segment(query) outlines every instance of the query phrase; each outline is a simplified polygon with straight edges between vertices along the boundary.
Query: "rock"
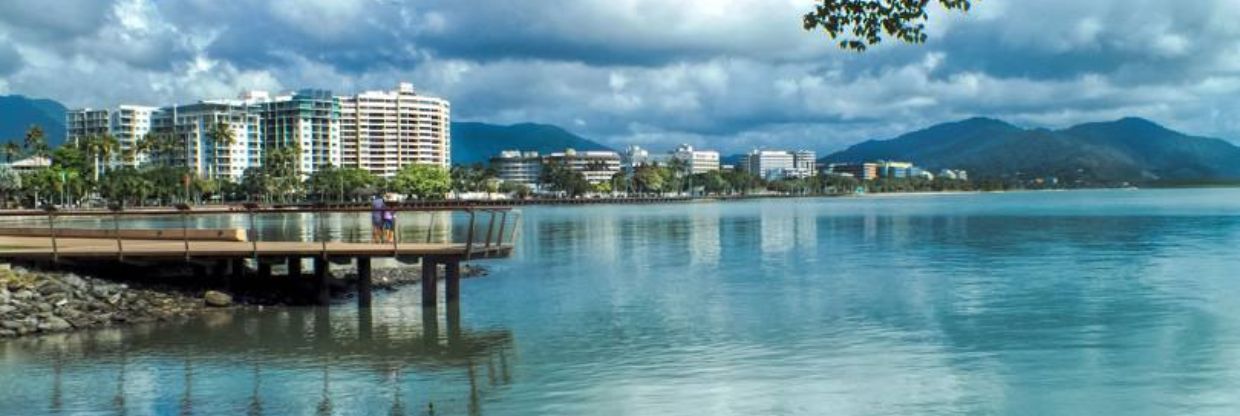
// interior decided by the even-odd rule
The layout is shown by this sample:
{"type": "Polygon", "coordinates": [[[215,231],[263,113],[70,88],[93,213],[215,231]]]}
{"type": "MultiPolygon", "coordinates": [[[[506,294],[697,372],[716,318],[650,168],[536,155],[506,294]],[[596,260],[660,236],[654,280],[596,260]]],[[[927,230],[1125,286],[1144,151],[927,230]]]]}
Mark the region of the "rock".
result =
{"type": "Polygon", "coordinates": [[[72,273],[67,274],[59,277],[60,282],[69,287],[79,289],[83,289],[88,287],[89,285],[87,281],[81,277],[72,273]]]}
{"type": "Polygon", "coordinates": [[[23,322],[18,320],[4,320],[0,322],[0,328],[11,330],[18,330],[25,326],[23,322]]]}
{"type": "Polygon", "coordinates": [[[15,299],[24,301],[33,299],[35,297],[35,293],[33,291],[26,289],[22,289],[12,294],[12,299],[15,299]]]}
{"type": "Polygon", "coordinates": [[[207,291],[204,295],[205,305],[213,307],[227,307],[232,305],[233,301],[232,296],[222,292],[211,290],[213,291],[207,291]]]}
{"type": "Polygon", "coordinates": [[[63,293],[67,291],[67,288],[60,284],[52,281],[48,281],[38,287],[38,292],[45,296],[55,294],[63,293]]]}
{"type": "Polygon", "coordinates": [[[0,305],[0,316],[6,315],[11,313],[17,310],[17,307],[13,305],[0,305]]]}
{"type": "Polygon", "coordinates": [[[69,322],[61,318],[53,316],[48,319],[44,322],[39,324],[37,327],[40,331],[47,332],[57,332],[72,329],[73,327],[69,322]]]}
{"type": "Polygon", "coordinates": [[[8,329],[0,329],[0,337],[13,337],[17,335],[17,331],[8,329]]]}

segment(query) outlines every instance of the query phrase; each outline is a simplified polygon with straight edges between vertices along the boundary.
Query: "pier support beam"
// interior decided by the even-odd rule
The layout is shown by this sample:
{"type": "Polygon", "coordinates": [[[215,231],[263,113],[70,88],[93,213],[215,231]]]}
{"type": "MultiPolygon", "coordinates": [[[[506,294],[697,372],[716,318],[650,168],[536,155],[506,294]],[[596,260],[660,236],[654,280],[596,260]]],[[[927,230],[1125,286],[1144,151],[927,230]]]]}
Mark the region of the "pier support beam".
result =
{"type": "Polygon", "coordinates": [[[328,263],[327,259],[320,256],[314,258],[314,271],[315,283],[317,294],[317,303],[322,306],[326,306],[330,305],[330,291],[328,263]]]}
{"type": "Polygon", "coordinates": [[[288,278],[297,279],[302,276],[302,263],[300,257],[291,257],[287,259],[288,278]]]}
{"type": "Polygon", "coordinates": [[[458,302],[460,297],[460,273],[461,265],[459,259],[453,259],[445,262],[445,276],[446,280],[445,287],[445,301],[449,303],[458,302]]]}
{"type": "Polygon", "coordinates": [[[358,308],[367,308],[371,307],[372,301],[372,263],[370,257],[358,257],[356,260],[356,266],[358,278],[357,286],[358,294],[358,308]]]}
{"type": "Polygon", "coordinates": [[[424,308],[437,306],[438,278],[438,265],[435,258],[425,257],[422,260],[421,282],[422,294],[422,304],[424,308]]]}
{"type": "Polygon", "coordinates": [[[273,275],[272,270],[272,264],[267,261],[259,260],[258,265],[257,273],[259,278],[266,280],[272,278],[273,275]]]}

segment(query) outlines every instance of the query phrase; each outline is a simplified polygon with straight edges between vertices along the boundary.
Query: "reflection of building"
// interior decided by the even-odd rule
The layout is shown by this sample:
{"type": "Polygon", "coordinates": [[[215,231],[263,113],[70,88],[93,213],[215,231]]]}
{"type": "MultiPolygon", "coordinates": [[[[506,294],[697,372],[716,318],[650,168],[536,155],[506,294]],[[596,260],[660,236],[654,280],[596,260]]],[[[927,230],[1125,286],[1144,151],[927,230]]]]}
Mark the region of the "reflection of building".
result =
{"type": "Polygon", "coordinates": [[[552,153],[543,158],[544,163],[556,163],[564,165],[575,171],[581,172],[590,184],[598,184],[609,180],[620,171],[620,155],[612,151],[576,151],[571,148],[563,152],[552,153]]]}
{"type": "Polygon", "coordinates": [[[706,173],[707,172],[720,170],[720,157],[718,152],[706,150],[696,150],[691,146],[687,144],[682,144],[672,152],[671,157],[685,162],[689,173],[694,174],[706,173]]]}
{"type": "Polygon", "coordinates": [[[448,168],[450,164],[450,104],[446,100],[417,94],[410,83],[400,83],[396,91],[368,91],[352,96],[339,97],[341,121],[342,161],[344,166],[361,168],[379,176],[391,178],[403,167],[412,164],[430,164],[448,168]]]}
{"type": "Polygon", "coordinates": [[[490,159],[491,166],[496,170],[499,179],[505,182],[517,183],[532,186],[537,186],[542,170],[542,160],[537,152],[523,152],[515,150],[507,150],[490,159]]]}

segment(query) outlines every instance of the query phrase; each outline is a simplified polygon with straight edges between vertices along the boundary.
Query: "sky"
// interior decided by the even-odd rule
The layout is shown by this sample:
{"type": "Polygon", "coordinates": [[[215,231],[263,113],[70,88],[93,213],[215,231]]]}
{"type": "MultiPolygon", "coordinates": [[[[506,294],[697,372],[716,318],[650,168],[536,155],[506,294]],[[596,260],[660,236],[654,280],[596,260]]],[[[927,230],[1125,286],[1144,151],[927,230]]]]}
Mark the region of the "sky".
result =
{"type": "Polygon", "coordinates": [[[322,87],[340,93],[393,88],[399,81],[411,81],[419,92],[452,100],[454,120],[507,124],[525,122],[550,123],[618,148],[634,144],[657,150],[685,143],[735,154],[754,148],[805,148],[827,153],[867,139],[883,139],[934,124],[977,116],[994,117],[1027,127],[1063,128],[1077,123],[1140,116],[1193,135],[1240,139],[1240,11],[1240,0],[980,0],[968,14],[931,9],[928,43],[919,46],[887,42],[862,54],[841,50],[822,33],[802,30],[800,17],[814,5],[812,0],[227,0],[4,0],[0,2],[0,93],[55,99],[73,108],[130,104],[163,105],[234,96],[247,89],[282,91],[322,87]]]}

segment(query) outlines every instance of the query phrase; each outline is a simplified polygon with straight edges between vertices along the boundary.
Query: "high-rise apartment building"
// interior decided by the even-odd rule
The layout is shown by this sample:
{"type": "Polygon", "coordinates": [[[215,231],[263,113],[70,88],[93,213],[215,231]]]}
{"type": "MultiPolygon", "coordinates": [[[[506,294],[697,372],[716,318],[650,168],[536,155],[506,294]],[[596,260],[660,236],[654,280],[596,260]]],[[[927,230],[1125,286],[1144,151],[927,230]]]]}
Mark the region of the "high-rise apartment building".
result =
{"type": "Polygon", "coordinates": [[[264,153],[283,148],[294,148],[298,150],[297,171],[304,178],[323,168],[330,166],[342,167],[340,100],[329,91],[306,89],[291,94],[272,97],[262,91],[253,91],[243,94],[242,99],[261,117],[262,145],[264,153]]]}
{"type": "Polygon", "coordinates": [[[742,165],[743,169],[751,174],[767,180],[781,179],[784,178],[787,172],[795,168],[795,159],[792,153],[785,151],[761,150],[754,150],[746,155],[742,165]]]}
{"type": "Polygon", "coordinates": [[[262,125],[260,116],[247,104],[233,100],[221,101],[205,101],[195,104],[165,108],[157,112],[152,121],[152,131],[159,134],[170,134],[177,148],[162,155],[159,162],[172,166],[186,166],[197,177],[225,179],[238,182],[247,168],[261,166],[263,152],[262,125]],[[212,131],[221,124],[231,132],[232,142],[225,142],[213,135],[212,131]]]}
{"type": "Polygon", "coordinates": [[[116,140],[117,146],[104,164],[109,168],[121,166],[138,166],[146,160],[146,155],[136,150],[138,144],[150,132],[153,118],[159,109],[154,107],[131,105],[121,105],[111,109],[73,109],[66,112],[67,141],[73,144],[87,137],[109,135],[116,140]]]}
{"type": "Polygon", "coordinates": [[[429,164],[448,168],[451,162],[450,147],[450,104],[446,100],[417,94],[410,83],[400,83],[397,89],[392,91],[369,91],[350,96],[339,97],[341,126],[341,157],[343,166],[360,168],[382,177],[393,177],[402,167],[412,164],[429,164]]]}

